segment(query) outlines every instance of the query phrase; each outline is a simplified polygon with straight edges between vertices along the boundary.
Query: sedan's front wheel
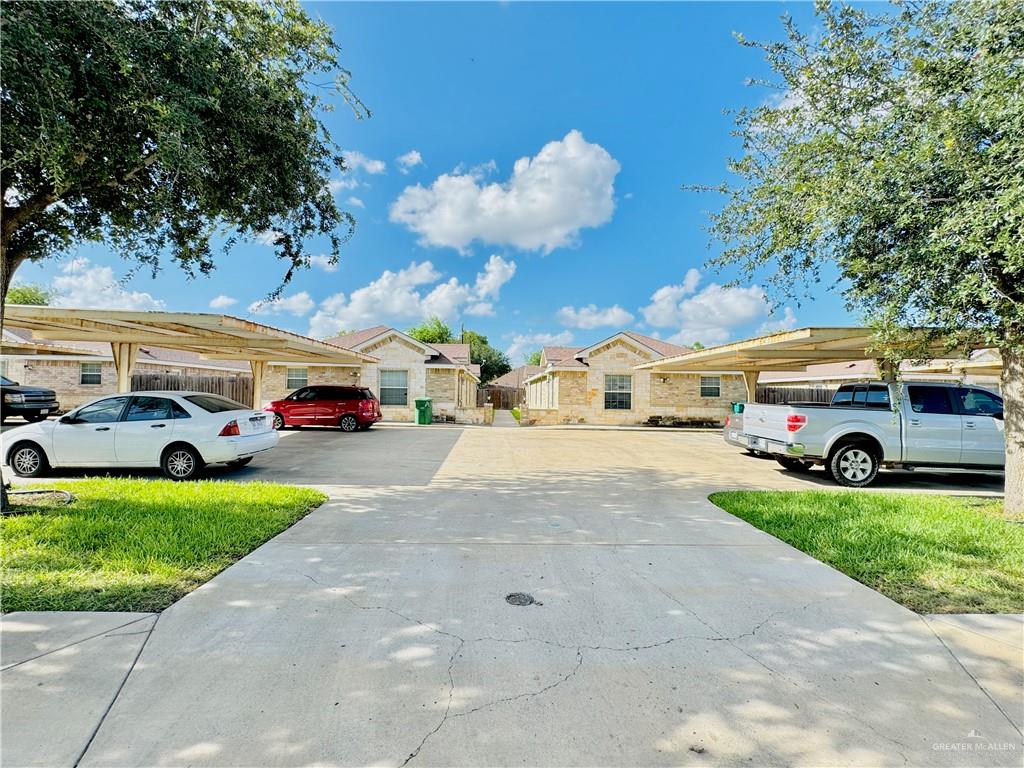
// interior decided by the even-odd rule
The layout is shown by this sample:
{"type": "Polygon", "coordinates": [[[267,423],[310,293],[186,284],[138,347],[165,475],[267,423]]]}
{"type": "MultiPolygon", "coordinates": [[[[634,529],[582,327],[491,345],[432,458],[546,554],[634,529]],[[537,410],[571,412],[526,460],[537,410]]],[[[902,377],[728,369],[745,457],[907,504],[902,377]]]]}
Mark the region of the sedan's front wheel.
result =
{"type": "Polygon", "coordinates": [[[10,454],[10,466],[17,475],[24,477],[39,477],[46,473],[49,466],[45,453],[38,446],[26,443],[16,447],[10,454]]]}
{"type": "Polygon", "coordinates": [[[339,425],[342,431],[347,432],[353,432],[357,430],[359,425],[357,419],[351,415],[345,415],[340,419],[339,425]]]}
{"type": "Polygon", "coordinates": [[[186,446],[176,446],[166,451],[162,461],[162,468],[164,473],[168,478],[178,481],[189,480],[195,477],[204,465],[202,458],[193,448],[186,446]]]}

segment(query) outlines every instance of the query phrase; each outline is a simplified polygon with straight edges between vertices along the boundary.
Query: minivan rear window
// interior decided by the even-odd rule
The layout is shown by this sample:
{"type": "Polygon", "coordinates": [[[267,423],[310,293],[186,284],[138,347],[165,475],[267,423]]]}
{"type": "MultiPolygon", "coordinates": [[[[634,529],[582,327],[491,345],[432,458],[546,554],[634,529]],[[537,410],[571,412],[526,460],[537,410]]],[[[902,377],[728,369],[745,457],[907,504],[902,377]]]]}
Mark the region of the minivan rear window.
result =
{"type": "Polygon", "coordinates": [[[240,410],[252,410],[247,406],[219,395],[207,394],[185,396],[184,399],[208,412],[213,413],[240,410]]]}

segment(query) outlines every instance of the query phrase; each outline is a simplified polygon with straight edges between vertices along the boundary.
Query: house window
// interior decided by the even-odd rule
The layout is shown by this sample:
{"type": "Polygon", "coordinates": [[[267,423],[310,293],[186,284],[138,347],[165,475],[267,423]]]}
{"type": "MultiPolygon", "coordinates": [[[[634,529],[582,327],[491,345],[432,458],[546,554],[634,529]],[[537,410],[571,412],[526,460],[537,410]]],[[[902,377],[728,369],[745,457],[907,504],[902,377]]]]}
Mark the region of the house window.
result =
{"type": "Polygon", "coordinates": [[[80,384],[85,385],[98,385],[102,384],[102,363],[82,362],[80,365],[80,384]]]}
{"type": "Polygon", "coordinates": [[[292,390],[307,386],[308,384],[308,368],[287,368],[287,388],[292,390]]]}
{"type": "Polygon", "coordinates": [[[717,398],[721,396],[721,382],[719,376],[700,376],[700,396],[706,398],[717,398]]]}
{"type": "Polygon", "coordinates": [[[379,386],[380,394],[379,401],[381,405],[395,405],[404,406],[408,405],[408,370],[379,370],[379,386]]]}
{"type": "Polygon", "coordinates": [[[605,375],[605,410],[631,410],[632,377],[628,375],[605,375]]]}

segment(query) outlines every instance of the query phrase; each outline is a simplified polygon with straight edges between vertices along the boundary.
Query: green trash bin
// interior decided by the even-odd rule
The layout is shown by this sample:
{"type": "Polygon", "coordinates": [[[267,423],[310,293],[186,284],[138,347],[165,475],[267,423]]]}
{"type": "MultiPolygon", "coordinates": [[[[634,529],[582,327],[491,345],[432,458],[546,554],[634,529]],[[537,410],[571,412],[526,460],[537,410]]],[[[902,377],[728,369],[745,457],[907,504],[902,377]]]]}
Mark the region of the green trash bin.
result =
{"type": "Polygon", "coordinates": [[[432,423],[432,398],[416,398],[415,405],[417,413],[416,423],[422,425],[428,425],[432,423]]]}

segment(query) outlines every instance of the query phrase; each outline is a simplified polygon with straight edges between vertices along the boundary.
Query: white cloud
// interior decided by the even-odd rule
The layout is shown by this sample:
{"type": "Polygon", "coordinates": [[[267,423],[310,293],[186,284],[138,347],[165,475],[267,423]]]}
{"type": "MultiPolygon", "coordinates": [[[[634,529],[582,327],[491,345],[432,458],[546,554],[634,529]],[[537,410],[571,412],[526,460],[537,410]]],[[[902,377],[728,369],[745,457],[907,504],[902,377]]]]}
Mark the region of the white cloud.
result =
{"type": "Polygon", "coordinates": [[[681,284],[662,286],[651,297],[651,303],[639,310],[650,326],[678,329],[667,340],[674,343],[689,344],[698,341],[706,345],[721,343],[731,339],[738,328],[768,316],[769,306],[763,289],[757,285],[746,287],[725,287],[713,282],[697,292],[702,277],[698,270],[690,269],[681,284]]]}
{"type": "Polygon", "coordinates": [[[120,285],[111,267],[107,266],[95,265],[87,258],[79,257],[73,259],[61,267],[61,274],[53,279],[52,286],[56,296],[52,302],[53,306],[61,307],[139,310],[161,310],[165,308],[165,303],[146,292],[128,291],[120,285]]]}
{"type": "Polygon", "coordinates": [[[498,299],[501,287],[515,275],[516,269],[516,263],[505,259],[493,253],[485,265],[484,271],[477,275],[475,285],[477,296],[481,298],[498,299]]]}
{"type": "Polygon", "coordinates": [[[797,318],[791,307],[786,306],[783,311],[783,315],[780,317],[774,315],[770,317],[759,327],[758,332],[761,336],[782,331],[791,330],[796,327],[797,322],[797,318]]]}
{"type": "Polygon", "coordinates": [[[347,198],[347,203],[352,206],[361,208],[365,208],[365,202],[360,198],[355,196],[351,196],[347,198]]]}
{"type": "Polygon", "coordinates": [[[565,346],[572,342],[573,336],[571,331],[566,330],[556,334],[545,333],[519,334],[514,335],[511,343],[506,351],[511,361],[521,360],[542,346],[565,346]]]}
{"type": "Polygon", "coordinates": [[[516,161],[511,178],[507,182],[484,184],[480,172],[442,174],[427,189],[420,185],[406,187],[391,207],[390,219],[419,234],[423,245],[446,246],[463,251],[474,241],[549,252],[559,247],[574,245],[582,228],[599,226],[611,219],[614,209],[614,180],[620,169],[619,163],[600,145],[587,142],[579,131],[573,129],[561,140],[547,143],[535,157],[523,157],[516,161]]]}
{"type": "Polygon", "coordinates": [[[495,314],[491,300],[499,299],[501,287],[515,274],[516,264],[493,254],[471,285],[453,277],[439,283],[442,277],[430,261],[410,263],[408,267],[397,271],[386,270],[381,276],[350,294],[338,293],[323,300],[310,322],[310,335],[321,337],[333,335],[341,328],[351,329],[366,327],[377,323],[416,320],[435,315],[448,321],[462,312],[477,316],[495,314]]]}
{"type": "Polygon", "coordinates": [[[315,307],[315,303],[307,291],[303,291],[286,297],[281,297],[271,302],[263,301],[254,302],[248,306],[248,312],[260,315],[275,314],[291,314],[298,317],[306,315],[315,307]]]}
{"type": "Polygon", "coordinates": [[[273,246],[276,240],[282,233],[275,230],[270,229],[261,231],[256,234],[256,241],[263,245],[273,246]]]}
{"type": "Polygon", "coordinates": [[[342,190],[349,190],[354,189],[359,186],[359,182],[355,177],[347,176],[340,179],[333,179],[328,182],[327,186],[332,195],[342,190]]]}
{"type": "Polygon", "coordinates": [[[238,300],[224,294],[220,294],[212,299],[209,303],[209,307],[215,309],[222,309],[236,304],[238,300]]]}
{"type": "Polygon", "coordinates": [[[624,326],[634,321],[634,316],[628,311],[617,305],[605,308],[598,308],[594,303],[577,309],[571,306],[562,307],[557,314],[559,321],[564,325],[575,328],[584,329],[591,329],[609,326],[624,326]]]}
{"type": "Polygon", "coordinates": [[[386,170],[386,163],[381,160],[371,158],[356,150],[350,150],[342,152],[346,168],[351,171],[359,170],[363,170],[370,174],[383,174],[386,170]]]}
{"type": "Polygon", "coordinates": [[[310,257],[311,266],[322,270],[326,272],[331,273],[338,271],[339,267],[339,263],[336,261],[332,261],[331,257],[325,254],[321,254],[310,257]]]}
{"type": "Polygon", "coordinates": [[[423,164],[422,155],[418,150],[413,149],[397,158],[396,162],[401,173],[407,174],[411,168],[423,164]]]}

